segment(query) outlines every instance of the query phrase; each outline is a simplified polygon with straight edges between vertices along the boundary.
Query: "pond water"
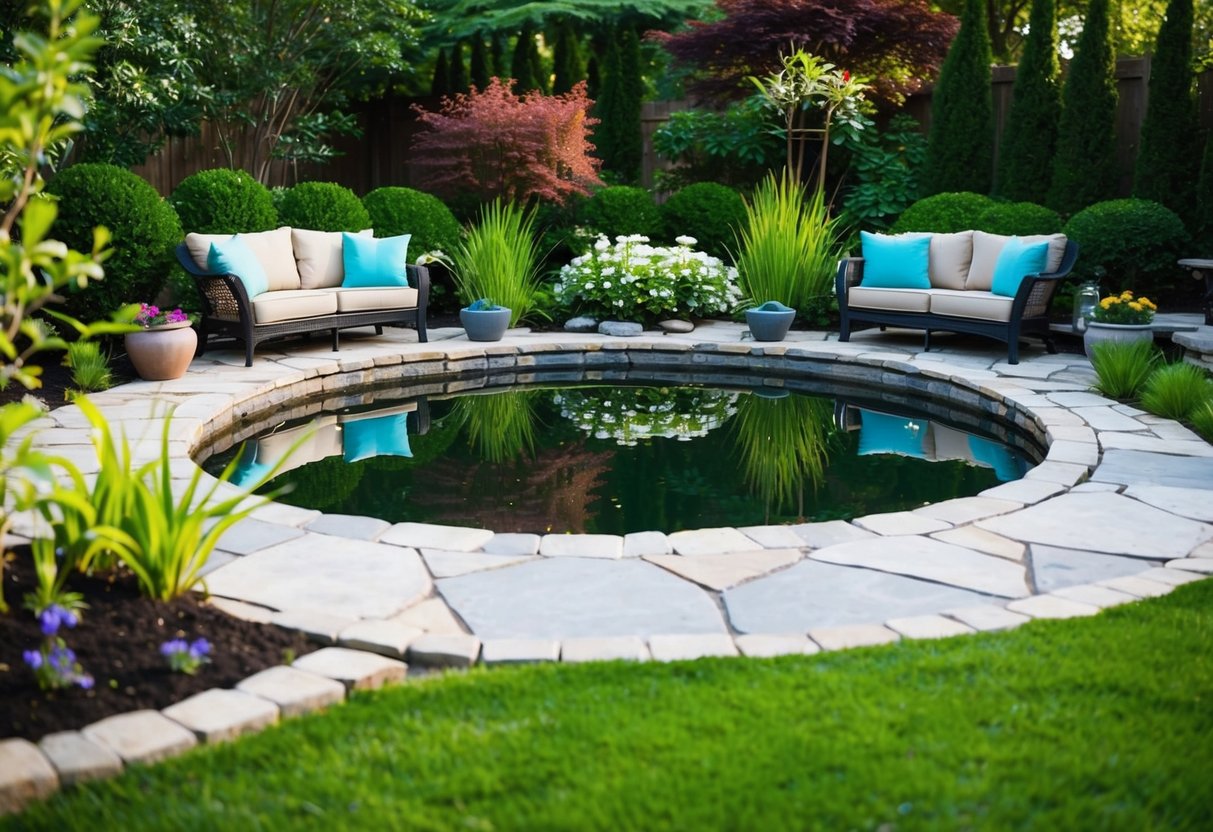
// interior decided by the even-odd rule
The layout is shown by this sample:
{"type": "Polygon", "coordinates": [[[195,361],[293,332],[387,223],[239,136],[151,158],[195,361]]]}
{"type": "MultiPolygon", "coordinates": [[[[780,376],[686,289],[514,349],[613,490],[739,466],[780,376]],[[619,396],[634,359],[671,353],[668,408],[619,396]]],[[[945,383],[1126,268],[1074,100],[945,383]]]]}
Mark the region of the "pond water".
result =
{"type": "Polygon", "coordinates": [[[488,528],[500,532],[625,534],[630,532],[846,519],[872,513],[904,510],[976,492],[1021,476],[1032,463],[1023,451],[992,438],[883,402],[870,405],[844,399],[760,389],[728,389],[700,386],[574,385],[399,400],[370,409],[335,411],[300,423],[287,423],[203,463],[214,474],[234,460],[233,481],[246,486],[257,482],[286,456],[274,478],[259,489],[263,492],[290,486],[278,501],[326,512],[365,515],[392,522],[413,521],[488,528]]]}

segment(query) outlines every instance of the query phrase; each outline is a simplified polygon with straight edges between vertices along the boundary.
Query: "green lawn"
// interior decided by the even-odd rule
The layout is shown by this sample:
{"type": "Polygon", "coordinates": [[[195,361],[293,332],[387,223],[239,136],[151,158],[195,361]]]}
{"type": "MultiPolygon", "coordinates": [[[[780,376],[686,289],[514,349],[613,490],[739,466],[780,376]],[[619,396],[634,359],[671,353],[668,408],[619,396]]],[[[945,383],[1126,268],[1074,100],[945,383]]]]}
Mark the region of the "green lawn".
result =
{"type": "Polygon", "coordinates": [[[344,829],[966,829],[1213,829],[1213,580],[1179,589],[1168,598],[1122,607],[1086,620],[1034,623],[1011,632],[778,660],[712,660],[678,664],[541,666],[446,676],[361,696],[325,715],[298,720],[231,745],[201,749],[179,759],[66,793],[4,824],[5,829],[213,830],[344,829]]]}

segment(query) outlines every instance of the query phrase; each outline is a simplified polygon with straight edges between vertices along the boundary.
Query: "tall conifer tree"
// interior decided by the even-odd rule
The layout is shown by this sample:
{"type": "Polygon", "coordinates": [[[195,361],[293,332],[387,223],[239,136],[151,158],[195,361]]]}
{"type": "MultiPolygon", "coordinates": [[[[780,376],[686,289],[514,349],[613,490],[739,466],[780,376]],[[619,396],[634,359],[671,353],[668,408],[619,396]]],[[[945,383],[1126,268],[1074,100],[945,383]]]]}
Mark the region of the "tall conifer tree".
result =
{"type": "Polygon", "coordinates": [[[594,113],[600,122],[595,131],[595,142],[599,158],[603,159],[604,168],[615,173],[627,183],[639,179],[642,150],[642,139],[640,131],[641,90],[639,41],[633,26],[620,26],[611,31],[604,58],[600,93],[594,113]]]}
{"type": "Polygon", "coordinates": [[[1049,189],[1061,110],[1061,93],[1055,0],[1032,0],[1028,37],[1017,68],[1012,101],[1000,148],[996,176],[995,191],[998,196],[1015,201],[1044,202],[1049,189]]]}
{"type": "Polygon", "coordinates": [[[468,91],[469,85],[469,77],[464,58],[464,44],[461,40],[456,42],[452,49],[450,61],[450,88],[452,93],[463,93],[468,91]]]}
{"type": "Polygon", "coordinates": [[[491,76],[495,76],[504,80],[511,77],[510,67],[506,64],[505,53],[505,40],[501,32],[495,31],[490,35],[489,52],[489,71],[491,76]]]}
{"type": "Polygon", "coordinates": [[[515,91],[520,94],[534,90],[544,90],[544,85],[539,70],[540,63],[536,41],[536,32],[529,24],[524,26],[518,36],[512,58],[512,77],[516,80],[515,91]]]}
{"type": "Polygon", "coordinates": [[[451,91],[450,82],[450,69],[446,49],[440,49],[436,61],[431,84],[430,95],[435,96],[442,96],[449,95],[451,91]]]}
{"type": "Polygon", "coordinates": [[[992,182],[994,123],[991,83],[991,48],[986,22],[986,9],[983,0],[966,0],[959,31],[949,50],[933,92],[932,116],[923,181],[923,195],[956,191],[990,192],[992,182]]]}
{"type": "Polygon", "coordinates": [[[584,79],[585,73],[578,36],[572,24],[565,19],[556,24],[556,30],[554,50],[554,69],[553,94],[560,94],[570,91],[575,84],[584,79]]]}
{"type": "Polygon", "coordinates": [[[478,90],[484,90],[488,85],[489,81],[493,74],[489,65],[489,57],[482,34],[478,33],[472,38],[469,73],[470,81],[478,90]]]}

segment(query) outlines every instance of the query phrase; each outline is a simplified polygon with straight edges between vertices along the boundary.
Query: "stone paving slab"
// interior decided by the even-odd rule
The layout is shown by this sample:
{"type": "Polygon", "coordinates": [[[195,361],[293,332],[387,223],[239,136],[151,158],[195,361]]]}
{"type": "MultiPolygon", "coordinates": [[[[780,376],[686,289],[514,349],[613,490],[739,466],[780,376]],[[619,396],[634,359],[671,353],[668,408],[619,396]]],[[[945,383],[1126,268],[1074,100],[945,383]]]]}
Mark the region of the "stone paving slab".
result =
{"type": "Polygon", "coordinates": [[[1166,563],[1166,567],[1173,568],[1195,573],[1199,573],[1205,575],[1213,575],[1213,558],[1201,557],[1190,557],[1188,558],[1172,560],[1166,563]]]}
{"type": "Polygon", "coordinates": [[[311,532],[361,540],[378,541],[391,528],[391,524],[379,519],[364,516],[326,513],[306,525],[306,529],[311,532]]]}
{"type": "Polygon", "coordinates": [[[883,537],[879,542],[860,541],[836,545],[813,552],[810,557],[814,560],[843,565],[860,567],[923,579],[985,594],[1011,598],[1028,595],[1024,569],[1021,565],[933,539],[914,536],[883,537]]]}
{"type": "Polygon", "coordinates": [[[928,639],[943,638],[967,634],[974,632],[974,628],[941,615],[926,615],[904,618],[889,619],[884,625],[904,638],[915,639],[928,639]]]}
{"type": "Polygon", "coordinates": [[[353,624],[355,619],[347,617],[331,615],[306,609],[297,609],[274,613],[269,622],[284,629],[298,631],[315,641],[326,644],[335,644],[341,631],[353,624]]]}
{"type": "Polygon", "coordinates": [[[531,556],[458,552],[447,552],[422,548],[420,552],[433,578],[446,578],[504,567],[533,559],[531,556]]]}
{"type": "Polygon", "coordinates": [[[177,755],[195,746],[198,741],[193,733],[176,722],[153,710],[138,710],[105,718],[86,727],[81,732],[84,737],[114,752],[126,763],[151,763],[177,755]]]}
{"type": "Polygon", "coordinates": [[[412,627],[388,620],[363,620],[347,627],[340,632],[337,642],[343,647],[375,653],[393,658],[403,659],[410,644],[424,633],[420,628],[412,627]]]}
{"type": "Polygon", "coordinates": [[[464,635],[467,631],[442,598],[429,598],[388,619],[406,626],[415,627],[430,635],[464,635]]]}
{"type": "Polygon", "coordinates": [[[1062,619],[1092,615],[1098,612],[1099,608],[1093,605],[1081,603],[1054,595],[1037,595],[1007,603],[1007,609],[1033,618],[1062,619]]]}
{"type": "Polygon", "coordinates": [[[486,665],[524,664],[559,661],[561,648],[560,642],[554,639],[530,639],[509,638],[505,639],[486,639],[483,643],[481,651],[481,661],[486,665]]]}
{"type": "Polygon", "coordinates": [[[1072,550],[1034,544],[1031,548],[1032,554],[1032,563],[1036,592],[1041,593],[1053,592],[1062,588],[1092,583],[1096,581],[1140,573],[1149,564],[1139,559],[1096,552],[1072,550]]]}
{"type": "Polygon", "coordinates": [[[474,636],[460,633],[458,634],[428,634],[420,636],[410,643],[407,654],[408,660],[420,666],[466,668],[471,667],[478,660],[481,650],[481,640],[474,636]]]}
{"type": "Polygon", "coordinates": [[[275,612],[267,608],[230,599],[213,597],[206,601],[211,606],[237,619],[259,623],[270,623],[275,612]]]}
{"type": "Polygon", "coordinates": [[[478,550],[492,539],[494,533],[488,530],[420,523],[405,522],[395,524],[380,537],[380,542],[398,546],[453,551],[464,551],[468,552],[478,550]]]}
{"type": "Polygon", "coordinates": [[[717,657],[738,656],[738,650],[731,637],[726,634],[679,634],[677,635],[655,635],[649,638],[649,647],[653,660],[662,662],[691,660],[708,657],[717,657]]]}
{"type": "Polygon", "coordinates": [[[1175,456],[1136,450],[1105,449],[1101,462],[1092,475],[1092,480],[1128,485],[1161,486],[1213,490],[1213,460],[1205,458],[1175,456]]]}
{"type": "Polygon", "coordinates": [[[521,556],[538,554],[541,538],[536,534],[508,533],[497,533],[481,548],[486,554],[497,555],[508,555],[521,556]]]}
{"type": "Polygon", "coordinates": [[[762,547],[772,549],[780,549],[799,548],[805,546],[805,541],[788,526],[772,526],[768,525],[743,527],[738,530],[762,547]]]}
{"type": "Polygon", "coordinates": [[[200,741],[210,743],[229,741],[243,734],[258,731],[278,721],[279,709],[273,702],[243,691],[212,688],[163,709],[162,714],[191,730],[200,741]]]}
{"type": "Polygon", "coordinates": [[[623,557],[623,538],[616,535],[582,534],[550,534],[543,537],[540,544],[540,554],[546,557],[577,557],[581,558],[618,559],[623,557]]]}
{"type": "MultiPolygon", "coordinates": [[[[44,736],[39,742],[39,747],[53,765],[63,786],[68,786],[92,780],[107,778],[121,773],[123,767],[120,757],[111,750],[86,738],[78,731],[63,731],[44,736]]],[[[0,771],[5,767],[0,764],[0,771]]]]}
{"type": "Polygon", "coordinates": [[[670,554],[673,550],[668,537],[665,533],[653,531],[631,533],[624,536],[623,549],[623,557],[628,558],[642,557],[646,555],[661,555],[670,554]]]}
{"type": "Polygon", "coordinates": [[[1039,480],[1026,480],[1022,479],[1001,484],[982,491],[979,496],[984,497],[1019,502],[1025,504],[1037,504],[1063,493],[1066,489],[1060,484],[1039,480]]]}
{"type": "Polygon", "coordinates": [[[1080,585],[1055,589],[1051,594],[1061,598],[1086,604],[1103,609],[1137,601],[1137,597],[1105,587],[1093,585],[1080,585]]]}
{"type": "MultiPolygon", "coordinates": [[[[948,524],[957,525],[968,523],[991,516],[1008,513],[1023,508],[1023,503],[986,497],[963,497],[949,500],[915,509],[913,514],[944,521],[948,524]]],[[[937,534],[935,539],[944,539],[937,534]]]]}
{"type": "Polygon", "coordinates": [[[689,556],[673,555],[647,556],[645,560],[698,584],[718,592],[797,562],[802,556],[798,549],[774,549],[726,554],[689,556]]]}
{"type": "Polygon", "coordinates": [[[1131,485],[1124,491],[1124,495],[1165,511],[1190,519],[1206,523],[1213,523],[1213,489],[1185,488],[1157,485],[1131,485]]]}
{"type": "Polygon", "coordinates": [[[676,532],[668,535],[672,548],[677,554],[685,556],[713,555],[752,551],[754,547],[753,541],[743,533],[733,528],[707,528],[676,532]]]}
{"type": "Polygon", "coordinates": [[[31,802],[48,797],[59,788],[59,779],[55,769],[37,745],[19,737],[0,740],[0,816],[19,811],[31,802]]]}
{"type": "Polygon", "coordinates": [[[807,545],[815,549],[824,548],[835,544],[859,540],[873,539],[877,536],[873,533],[860,528],[845,521],[838,520],[794,525],[790,527],[807,545]]]}
{"type": "Polygon", "coordinates": [[[803,634],[769,635],[746,634],[737,636],[734,641],[741,655],[752,658],[769,658],[787,655],[810,655],[820,652],[820,647],[803,634]]]}
{"type": "Polygon", "coordinates": [[[954,545],[1013,561],[1022,561],[1027,551],[1026,545],[1003,536],[972,526],[964,526],[930,535],[932,538],[954,545]]]}
{"type": "Polygon", "coordinates": [[[988,605],[975,606],[943,610],[945,614],[978,631],[994,631],[1013,628],[1028,622],[1030,618],[1023,614],[1011,611],[1000,606],[988,605]]]}
{"type": "Polygon", "coordinates": [[[339,647],[327,647],[295,660],[292,666],[299,670],[312,673],[339,681],[349,690],[375,689],[389,683],[404,680],[408,666],[403,662],[363,651],[339,647]]]}
{"type": "Polygon", "coordinates": [[[645,661],[651,658],[648,648],[643,639],[633,636],[599,638],[595,637],[565,639],[561,644],[560,661],[578,663],[592,661],[645,661]]]}
{"type": "Polygon", "coordinates": [[[807,635],[824,650],[835,650],[886,644],[898,641],[900,637],[897,633],[883,626],[875,624],[857,624],[826,627],[811,628],[807,635]]]}
{"type": "Polygon", "coordinates": [[[923,535],[952,528],[952,524],[935,518],[908,511],[900,511],[862,516],[854,519],[854,525],[882,536],[923,535]]]}
{"type": "Polygon", "coordinates": [[[236,689],[274,703],[283,719],[291,718],[322,709],[345,700],[346,686],[336,680],[288,666],[276,666],[257,673],[237,683],[236,689]]]}
{"type": "Polygon", "coordinates": [[[1171,584],[1167,584],[1134,576],[1124,576],[1099,582],[1099,585],[1141,598],[1147,598],[1160,597],[1170,593],[1175,587],[1171,584]]]}
{"type": "Polygon", "coordinates": [[[240,555],[247,555],[302,536],[304,531],[293,526],[275,524],[256,519],[248,518],[238,522],[221,535],[216,545],[217,549],[240,555]]]}

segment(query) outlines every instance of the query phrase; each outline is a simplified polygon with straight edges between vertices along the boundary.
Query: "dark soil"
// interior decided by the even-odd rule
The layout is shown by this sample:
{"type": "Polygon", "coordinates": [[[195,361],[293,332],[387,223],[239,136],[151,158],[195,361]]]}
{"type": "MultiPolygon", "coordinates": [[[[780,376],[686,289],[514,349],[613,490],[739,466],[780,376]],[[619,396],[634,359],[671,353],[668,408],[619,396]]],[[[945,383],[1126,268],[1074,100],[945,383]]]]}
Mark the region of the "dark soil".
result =
{"type": "MultiPolygon", "coordinates": [[[[36,356],[34,362],[42,368],[41,387],[31,390],[14,381],[0,391],[0,405],[18,401],[28,395],[42,402],[51,410],[69,403],[66,392],[74,387],[71,369],[63,365],[58,359],[59,354],[48,354],[36,356]]],[[[116,386],[136,379],[137,376],[129,359],[120,349],[115,349],[110,360],[110,367],[113,377],[112,384],[116,386]]]]}
{"type": "Polygon", "coordinates": [[[76,575],[69,580],[69,589],[83,593],[88,604],[76,628],[59,630],[68,647],[74,650],[84,670],[96,679],[92,690],[72,688],[43,692],[21,657],[24,650],[37,648],[43,639],[37,619],[21,606],[23,596],[35,583],[29,547],[20,547],[3,574],[4,597],[12,611],[0,617],[0,737],[22,737],[33,740],[56,731],[80,728],[107,716],[143,708],[160,709],[212,687],[230,687],[250,675],[316,649],[304,636],[271,626],[238,620],[206,605],[192,594],[170,602],[151,601],[139,595],[133,576],[126,574],[105,578],[76,575]],[[174,638],[196,639],[202,637],[212,644],[210,659],[194,676],[171,672],[159,650],[161,643],[174,638]]]}

